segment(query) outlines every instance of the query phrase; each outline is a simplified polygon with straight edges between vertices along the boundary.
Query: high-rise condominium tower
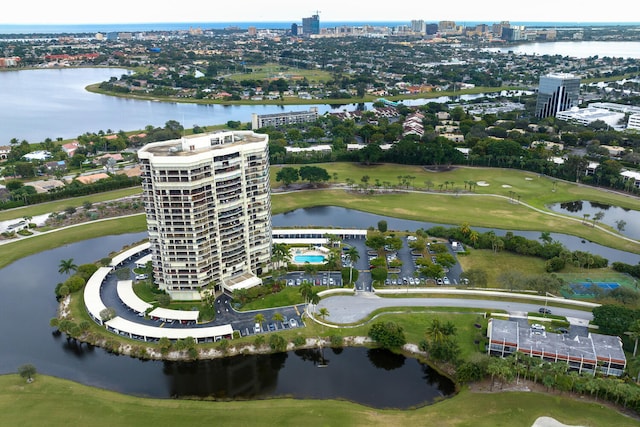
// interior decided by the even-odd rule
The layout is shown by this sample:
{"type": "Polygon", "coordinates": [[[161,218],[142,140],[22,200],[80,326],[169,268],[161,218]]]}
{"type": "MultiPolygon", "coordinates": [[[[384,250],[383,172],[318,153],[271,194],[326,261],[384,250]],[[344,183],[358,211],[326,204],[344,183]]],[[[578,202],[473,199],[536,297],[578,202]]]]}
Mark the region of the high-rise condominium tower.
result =
{"type": "Polygon", "coordinates": [[[543,118],[551,116],[555,117],[558,112],[568,110],[578,105],[580,83],[580,79],[573,74],[563,73],[552,73],[540,77],[538,94],[536,108],[536,117],[543,118]]]}
{"type": "Polygon", "coordinates": [[[152,254],[154,281],[175,299],[190,300],[199,299],[201,290],[209,284],[227,291],[254,286],[262,282],[257,276],[270,261],[271,249],[271,217],[268,150],[268,135],[256,134],[250,131],[225,131],[148,144],[137,153],[142,165],[142,186],[152,254]]]}

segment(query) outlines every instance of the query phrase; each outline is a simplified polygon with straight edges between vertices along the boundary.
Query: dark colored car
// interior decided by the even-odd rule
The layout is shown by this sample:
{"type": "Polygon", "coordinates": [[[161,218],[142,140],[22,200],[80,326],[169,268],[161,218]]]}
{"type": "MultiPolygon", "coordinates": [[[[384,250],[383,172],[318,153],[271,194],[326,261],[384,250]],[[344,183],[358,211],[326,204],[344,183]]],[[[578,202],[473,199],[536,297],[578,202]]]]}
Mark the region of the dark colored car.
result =
{"type": "Polygon", "coordinates": [[[551,310],[547,308],[543,307],[542,307],[537,311],[541,314],[551,314],[551,310]]]}

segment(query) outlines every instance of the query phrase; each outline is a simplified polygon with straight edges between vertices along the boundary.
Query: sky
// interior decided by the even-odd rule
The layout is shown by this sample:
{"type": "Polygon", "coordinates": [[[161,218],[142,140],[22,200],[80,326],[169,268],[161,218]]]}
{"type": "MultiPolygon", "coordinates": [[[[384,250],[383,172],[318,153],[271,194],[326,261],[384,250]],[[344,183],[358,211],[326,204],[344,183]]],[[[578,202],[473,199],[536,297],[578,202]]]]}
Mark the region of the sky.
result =
{"type": "Polygon", "coordinates": [[[605,2],[585,2],[581,0],[538,0],[534,2],[516,2],[512,0],[466,0],[434,2],[422,1],[406,2],[399,4],[382,0],[366,1],[325,0],[314,2],[299,0],[238,0],[229,2],[216,0],[192,0],[185,3],[170,1],[146,0],[110,0],[99,2],[83,0],[32,0],[28,1],[13,1],[3,7],[0,24],[105,24],[163,22],[301,22],[302,18],[319,12],[321,22],[342,21],[378,22],[383,21],[409,22],[413,19],[422,19],[428,22],[451,20],[462,24],[466,21],[489,23],[504,21],[526,22],[640,22],[640,14],[629,13],[633,7],[633,0],[609,0],[605,2]]]}

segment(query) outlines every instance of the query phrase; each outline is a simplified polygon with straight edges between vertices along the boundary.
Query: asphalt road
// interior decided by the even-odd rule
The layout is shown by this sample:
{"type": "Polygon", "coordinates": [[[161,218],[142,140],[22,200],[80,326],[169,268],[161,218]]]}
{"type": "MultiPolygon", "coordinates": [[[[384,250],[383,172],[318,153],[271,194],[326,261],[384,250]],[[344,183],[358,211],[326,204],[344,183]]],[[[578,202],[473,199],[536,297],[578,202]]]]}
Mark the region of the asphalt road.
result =
{"type": "MultiPolygon", "coordinates": [[[[355,323],[365,318],[373,311],[380,308],[399,307],[452,307],[477,308],[481,310],[493,309],[498,310],[504,310],[510,313],[516,313],[537,312],[541,305],[533,303],[509,302],[473,299],[449,298],[384,298],[368,293],[352,296],[333,296],[322,299],[317,308],[326,308],[329,312],[328,321],[339,324],[350,323],[355,323]]],[[[592,313],[587,311],[550,307],[553,314],[583,320],[593,320],[592,313]]]]}

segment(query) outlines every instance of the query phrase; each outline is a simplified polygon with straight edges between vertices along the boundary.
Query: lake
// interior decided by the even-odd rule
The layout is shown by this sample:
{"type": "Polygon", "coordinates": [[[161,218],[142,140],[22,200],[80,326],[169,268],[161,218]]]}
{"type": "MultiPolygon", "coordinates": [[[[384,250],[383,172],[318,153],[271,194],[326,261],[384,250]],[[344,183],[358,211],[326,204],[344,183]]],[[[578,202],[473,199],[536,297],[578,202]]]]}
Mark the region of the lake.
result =
{"type": "Polygon", "coordinates": [[[582,218],[587,214],[587,221],[592,222],[595,215],[601,212],[604,215],[599,223],[605,224],[617,231],[617,221],[624,221],[624,227],[620,234],[636,239],[640,239],[640,212],[611,205],[588,201],[579,200],[576,201],[552,204],[547,207],[552,211],[582,218]]]}

